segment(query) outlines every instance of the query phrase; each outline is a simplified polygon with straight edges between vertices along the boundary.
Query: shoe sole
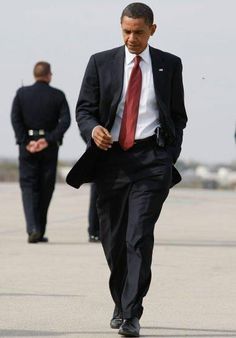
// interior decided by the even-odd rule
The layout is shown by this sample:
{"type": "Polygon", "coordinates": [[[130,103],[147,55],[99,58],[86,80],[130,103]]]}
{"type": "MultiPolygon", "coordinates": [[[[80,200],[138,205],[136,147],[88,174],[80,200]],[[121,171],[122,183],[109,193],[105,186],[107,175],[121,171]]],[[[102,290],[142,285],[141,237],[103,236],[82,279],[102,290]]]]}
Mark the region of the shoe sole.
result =
{"type": "Polygon", "coordinates": [[[125,333],[119,332],[117,333],[120,335],[122,335],[126,337],[138,337],[141,336],[137,333],[138,334],[133,333],[135,334],[129,333],[127,333],[123,332],[125,333]]]}

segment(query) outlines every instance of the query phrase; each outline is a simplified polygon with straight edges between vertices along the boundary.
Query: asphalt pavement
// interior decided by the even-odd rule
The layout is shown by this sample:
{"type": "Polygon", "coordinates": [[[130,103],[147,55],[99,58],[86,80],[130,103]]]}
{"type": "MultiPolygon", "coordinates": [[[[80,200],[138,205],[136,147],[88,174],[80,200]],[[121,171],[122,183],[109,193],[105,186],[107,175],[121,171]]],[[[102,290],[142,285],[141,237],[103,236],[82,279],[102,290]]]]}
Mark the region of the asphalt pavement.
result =
{"type": "MultiPolygon", "coordinates": [[[[85,185],[78,191],[64,184],[57,184],[49,212],[47,236],[51,239],[48,244],[28,244],[26,234],[19,187],[14,183],[1,183],[0,188],[0,206],[1,210],[0,227],[0,337],[114,338],[119,337],[116,330],[110,329],[109,324],[113,308],[108,286],[109,273],[100,243],[88,243],[87,220],[89,194],[89,186],[85,185]]],[[[152,268],[152,280],[150,290],[144,300],[144,312],[141,322],[141,337],[236,337],[236,191],[217,191],[182,189],[175,188],[171,191],[155,229],[155,243],[152,268]]]]}

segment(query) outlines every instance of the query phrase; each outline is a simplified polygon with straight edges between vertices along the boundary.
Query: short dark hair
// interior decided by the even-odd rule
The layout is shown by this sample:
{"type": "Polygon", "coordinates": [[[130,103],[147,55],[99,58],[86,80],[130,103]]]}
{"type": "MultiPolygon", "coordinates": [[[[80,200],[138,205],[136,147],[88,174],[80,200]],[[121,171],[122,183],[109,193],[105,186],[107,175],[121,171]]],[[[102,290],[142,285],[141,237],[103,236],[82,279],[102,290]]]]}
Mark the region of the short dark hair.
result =
{"type": "Polygon", "coordinates": [[[33,72],[35,78],[38,78],[46,76],[50,74],[51,74],[51,67],[49,63],[44,61],[39,61],[41,62],[37,62],[34,67],[33,72]]]}
{"type": "Polygon", "coordinates": [[[146,24],[151,25],[153,24],[154,18],[153,12],[151,8],[145,4],[143,3],[135,2],[137,3],[132,3],[127,6],[123,11],[121,15],[121,23],[124,16],[126,16],[130,18],[135,18],[133,19],[140,18],[144,18],[146,24]]]}

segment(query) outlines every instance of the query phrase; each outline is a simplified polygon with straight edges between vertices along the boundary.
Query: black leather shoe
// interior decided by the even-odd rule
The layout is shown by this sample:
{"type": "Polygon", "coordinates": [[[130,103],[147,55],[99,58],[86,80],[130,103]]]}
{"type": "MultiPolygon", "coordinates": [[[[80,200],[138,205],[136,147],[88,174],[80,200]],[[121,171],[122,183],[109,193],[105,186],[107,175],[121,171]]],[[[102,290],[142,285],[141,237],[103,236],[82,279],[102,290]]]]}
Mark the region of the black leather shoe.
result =
{"type": "Polygon", "coordinates": [[[139,337],[139,333],[140,329],[139,319],[135,317],[134,318],[126,319],[125,318],[118,332],[119,334],[124,336],[127,337],[139,337]]]}
{"type": "Polygon", "coordinates": [[[33,232],[30,234],[29,233],[28,239],[28,243],[37,243],[39,240],[41,235],[39,234],[41,233],[33,232]]]}
{"type": "Polygon", "coordinates": [[[110,327],[113,329],[119,329],[123,321],[122,314],[120,310],[116,305],[113,313],[113,316],[110,322],[110,327]]]}
{"type": "Polygon", "coordinates": [[[38,242],[42,242],[45,243],[49,242],[49,239],[46,237],[40,237],[38,241],[38,242]]]}

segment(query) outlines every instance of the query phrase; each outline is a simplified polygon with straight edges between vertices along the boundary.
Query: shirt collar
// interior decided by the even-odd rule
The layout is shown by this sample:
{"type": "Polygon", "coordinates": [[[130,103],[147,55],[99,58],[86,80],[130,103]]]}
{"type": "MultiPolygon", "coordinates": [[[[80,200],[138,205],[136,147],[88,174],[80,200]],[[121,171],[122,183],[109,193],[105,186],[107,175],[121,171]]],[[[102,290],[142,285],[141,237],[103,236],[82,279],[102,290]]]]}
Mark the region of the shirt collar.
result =
{"type": "MultiPolygon", "coordinates": [[[[138,55],[142,58],[143,62],[144,61],[148,64],[150,64],[151,61],[150,56],[149,45],[147,45],[147,46],[143,52],[138,55]]],[[[125,61],[126,65],[128,65],[133,62],[134,59],[136,55],[129,52],[128,48],[125,45],[125,61]]]]}

